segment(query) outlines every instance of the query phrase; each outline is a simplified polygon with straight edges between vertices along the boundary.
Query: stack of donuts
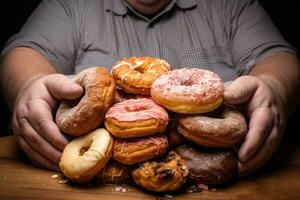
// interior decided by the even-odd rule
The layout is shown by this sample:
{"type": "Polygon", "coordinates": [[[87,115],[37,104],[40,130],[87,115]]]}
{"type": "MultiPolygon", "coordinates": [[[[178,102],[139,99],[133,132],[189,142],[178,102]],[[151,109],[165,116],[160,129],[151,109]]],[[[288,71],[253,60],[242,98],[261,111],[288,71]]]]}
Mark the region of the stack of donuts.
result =
{"type": "Polygon", "coordinates": [[[237,171],[237,159],[233,147],[241,142],[244,138],[247,130],[247,126],[244,117],[234,107],[223,103],[223,97],[224,87],[223,82],[218,75],[208,70],[189,68],[171,70],[171,66],[165,60],[149,57],[132,57],[119,60],[109,73],[104,67],[89,68],[74,76],[73,80],[84,88],[84,95],[78,100],[62,100],[56,114],[56,123],[62,132],[71,136],[71,141],[65,148],[59,165],[64,175],[74,182],[85,182],[96,180],[102,183],[115,183],[128,180],[132,180],[138,185],[148,190],[158,192],[175,191],[181,188],[186,183],[214,185],[223,183],[233,178],[237,171]]]}

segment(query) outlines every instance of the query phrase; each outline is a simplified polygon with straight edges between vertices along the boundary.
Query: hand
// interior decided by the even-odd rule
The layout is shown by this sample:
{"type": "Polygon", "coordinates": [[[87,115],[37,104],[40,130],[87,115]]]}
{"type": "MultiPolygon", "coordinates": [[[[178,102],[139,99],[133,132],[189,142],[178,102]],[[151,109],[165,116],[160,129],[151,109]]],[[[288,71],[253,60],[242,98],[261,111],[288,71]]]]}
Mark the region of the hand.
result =
{"type": "Polygon", "coordinates": [[[269,159],[279,144],[285,127],[285,117],[284,107],[278,93],[276,93],[276,89],[267,79],[259,78],[252,76],[242,76],[235,80],[225,89],[224,96],[225,101],[230,104],[234,104],[242,106],[249,121],[248,132],[245,139],[238,152],[239,164],[239,175],[243,176],[252,172],[257,169],[269,159]]]}
{"type": "Polygon", "coordinates": [[[61,152],[68,142],[68,141],[59,130],[53,120],[52,111],[56,105],[59,98],[72,99],[80,97],[83,91],[81,87],[73,82],[65,76],[60,74],[53,74],[45,76],[27,82],[20,91],[14,105],[14,108],[12,122],[12,129],[15,135],[15,138],[17,142],[32,161],[35,164],[39,166],[54,170],[59,171],[58,164],[61,156],[61,152]]]}

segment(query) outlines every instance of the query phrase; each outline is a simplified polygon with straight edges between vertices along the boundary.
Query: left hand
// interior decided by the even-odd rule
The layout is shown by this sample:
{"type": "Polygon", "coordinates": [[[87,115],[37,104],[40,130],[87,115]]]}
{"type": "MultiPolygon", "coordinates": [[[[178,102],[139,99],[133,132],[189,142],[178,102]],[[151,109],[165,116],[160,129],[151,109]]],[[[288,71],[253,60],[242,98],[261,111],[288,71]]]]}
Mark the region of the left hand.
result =
{"type": "Polygon", "coordinates": [[[243,176],[254,171],[264,164],[271,156],[279,145],[285,126],[286,117],[283,103],[276,89],[268,79],[260,78],[253,76],[241,76],[232,82],[225,90],[224,95],[224,99],[226,103],[242,106],[248,120],[248,132],[244,141],[240,147],[238,152],[239,166],[239,176],[243,176]]]}

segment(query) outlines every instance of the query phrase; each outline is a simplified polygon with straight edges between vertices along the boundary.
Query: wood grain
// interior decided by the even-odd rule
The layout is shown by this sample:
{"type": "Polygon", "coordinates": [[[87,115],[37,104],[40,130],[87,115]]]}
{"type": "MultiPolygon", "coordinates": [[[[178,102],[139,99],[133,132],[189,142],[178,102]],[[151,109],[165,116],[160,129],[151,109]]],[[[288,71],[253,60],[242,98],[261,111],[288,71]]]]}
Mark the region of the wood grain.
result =
{"type": "Polygon", "coordinates": [[[169,199],[169,198],[186,200],[189,199],[223,199],[227,200],[238,199],[252,199],[256,200],[269,199],[300,199],[300,148],[297,144],[283,143],[270,162],[261,170],[249,177],[237,180],[225,186],[198,193],[189,193],[181,192],[177,194],[159,195],[147,192],[138,188],[133,185],[121,185],[128,191],[124,192],[114,190],[120,185],[107,185],[93,184],[82,186],[66,183],[59,183],[63,178],[61,174],[43,169],[36,168],[20,155],[14,142],[11,137],[0,138],[0,199],[41,199],[48,200],[52,199],[59,200],[64,199],[81,200],[86,199],[91,200],[108,199],[113,200],[126,199],[141,199],[145,200],[152,199],[169,199]],[[56,179],[50,177],[55,174],[60,176],[56,179]],[[290,152],[288,156],[285,153],[290,152]]]}

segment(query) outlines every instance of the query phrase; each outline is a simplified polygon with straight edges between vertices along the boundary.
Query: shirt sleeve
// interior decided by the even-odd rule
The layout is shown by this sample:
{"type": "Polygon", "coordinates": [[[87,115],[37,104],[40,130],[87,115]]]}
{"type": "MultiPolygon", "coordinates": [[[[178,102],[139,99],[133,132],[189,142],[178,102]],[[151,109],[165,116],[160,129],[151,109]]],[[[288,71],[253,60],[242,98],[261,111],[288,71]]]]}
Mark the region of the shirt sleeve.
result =
{"type": "Polygon", "coordinates": [[[27,20],[21,30],[15,35],[10,38],[2,52],[1,57],[10,50],[17,47],[28,47],[37,51],[46,57],[51,64],[55,67],[57,71],[65,74],[69,74],[73,73],[76,60],[76,56],[78,47],[78,36],[74,22],[75,15],[72,8],[72,0],[43,0],[38,6],[27,20]]]}
{"type": "Polygon", "coordinates": [[[296,54],[296,50],[289,43],[284,40],[279,31],[273,23],[272,21],[260,4],[259,4],[257,0],[235,0],[233,5],[230,6],[231,14],[231,49],[234,65],[238,75],[248,74],[251,69],[259,60],[277,52],[288,52],[296,54]]]}

